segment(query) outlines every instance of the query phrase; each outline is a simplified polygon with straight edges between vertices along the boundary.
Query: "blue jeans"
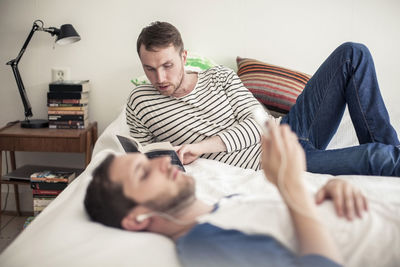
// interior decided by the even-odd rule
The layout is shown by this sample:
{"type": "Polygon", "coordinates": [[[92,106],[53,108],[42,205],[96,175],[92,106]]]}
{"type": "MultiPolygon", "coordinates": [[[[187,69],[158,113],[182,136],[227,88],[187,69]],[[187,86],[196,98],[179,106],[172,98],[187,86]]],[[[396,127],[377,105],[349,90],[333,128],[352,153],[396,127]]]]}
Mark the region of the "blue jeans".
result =
{"type": "Polygon", "coordinates": [[[395,176],[400,176],[400,155],[399,142],[396,132],[390,123],[389,116],[382,98],[378,84],[372,57],[367,47],[361,44],[351,43],[345,43],[337,48],[320,67],[310,80],[292,108],[286,116],[282,119],[282,123],[287,123],[298,136],[299,140],[305,151],[307,162],[307,170],[311,172],[324,173],[337,175],[344,174],[353,174],[395,176]],[[348,108],[360,145],[341,149],[325,150],[336,131],[342,118],[347,103],[348,108]]]}

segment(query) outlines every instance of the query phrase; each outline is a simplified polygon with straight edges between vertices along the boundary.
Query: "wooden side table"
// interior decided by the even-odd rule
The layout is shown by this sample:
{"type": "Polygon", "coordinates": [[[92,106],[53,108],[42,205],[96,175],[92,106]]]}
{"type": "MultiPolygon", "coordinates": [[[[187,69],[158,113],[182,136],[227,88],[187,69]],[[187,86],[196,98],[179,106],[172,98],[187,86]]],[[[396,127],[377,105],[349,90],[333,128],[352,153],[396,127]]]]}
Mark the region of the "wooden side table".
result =
{"type": "MultiPolygon", "coordinates": [[[[82,153],[85,153],[85,167],[90,163],[92,150],[97,139],[98,133],[97,126],[97,122],[93,122],[85,129],[51,129],[47,128],[35,129],[21,128],[19,123],[11,126],[7,126],[0,129],[0,184],[13,184],[14,186],[16,207],[18,215],[21,215],[18,191],[18,185],[30,183],[26,181],[8,181],[2,179],[2,152],[5,151],[5,153],[9,152],[10,155],[11,171],[16,170],[15,151],[44,152],[82,153]]],[[[0,192],[0,208],[2,208],[1,201],[1,189],[0,192]]]]}

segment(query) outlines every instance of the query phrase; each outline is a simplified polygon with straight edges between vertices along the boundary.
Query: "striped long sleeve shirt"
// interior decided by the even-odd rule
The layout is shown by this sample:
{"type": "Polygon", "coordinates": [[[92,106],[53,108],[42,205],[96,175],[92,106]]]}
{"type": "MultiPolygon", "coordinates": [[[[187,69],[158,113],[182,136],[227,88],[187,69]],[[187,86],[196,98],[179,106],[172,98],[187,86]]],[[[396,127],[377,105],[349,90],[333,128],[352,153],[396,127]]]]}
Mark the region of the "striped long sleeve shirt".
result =
{"type": "Polygon", "coordinates": [[[190,143],[196,143],[216,135],[220,137],[226,146],[227,151],[200,155],[204,158],[216,160],[239,167],[259,170],[260,142],[261,131],[252,117],[251,110],[261,105],[244,86],[239,78],[233,70],[221,66],[217,66],[199,73],[197,84],[191,93],[179,98],[161,95],[152,85],[142,85],[135,88],[129,95],[126,113],[131,136],[143,144],[157,142],[168,141],[175,146],[190,143]]]}

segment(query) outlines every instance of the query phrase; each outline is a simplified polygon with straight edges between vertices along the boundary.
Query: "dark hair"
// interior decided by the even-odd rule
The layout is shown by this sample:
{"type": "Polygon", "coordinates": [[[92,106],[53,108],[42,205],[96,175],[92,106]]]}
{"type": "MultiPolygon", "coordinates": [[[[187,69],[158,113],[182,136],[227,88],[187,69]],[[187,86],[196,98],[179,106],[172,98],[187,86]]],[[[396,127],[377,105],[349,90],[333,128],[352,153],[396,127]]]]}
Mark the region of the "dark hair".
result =
{"type": "Polygon", "coordinates": [[[157,21],[152,23],[147,27],[143,28],[137,40],[137,52],[140,57],[140,48],[143,43],[145,49],[150,51],[157,47],[163,48],[168,46],[172,44],[181,54],[184,49],[184,45],[180,34],[176,27],[171,24],[167,22],[161,22],[157,21]]]}
{"type": "Polygon", "coordinates": [[[126,197],[123,193],[122,185],[111,181],[109,173],[110,166],[116,156],[111,154],[107,156],[93,172],[93,178],[88,186],[84,202],[85,208],[91,219],[111,227],[122,228],[121,223],[122,219],[126,216],[129,211],[137,205],[135,201],[126,197]]]}

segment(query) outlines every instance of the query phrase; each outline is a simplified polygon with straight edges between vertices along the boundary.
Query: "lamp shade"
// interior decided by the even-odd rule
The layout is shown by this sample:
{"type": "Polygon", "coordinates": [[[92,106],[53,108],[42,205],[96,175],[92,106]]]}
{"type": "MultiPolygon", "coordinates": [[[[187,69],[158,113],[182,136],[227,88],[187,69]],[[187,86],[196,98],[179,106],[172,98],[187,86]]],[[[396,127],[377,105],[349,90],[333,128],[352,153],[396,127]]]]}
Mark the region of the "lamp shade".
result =
{"type": "Polygon", "coordinates": [[[71,24],[65,24],[60,27],[60,31],[58,35],[57,33],[56,43],[60,45],[63,45],[73,43],[79,41],[81,38],[74,28],[71,24]]]}

